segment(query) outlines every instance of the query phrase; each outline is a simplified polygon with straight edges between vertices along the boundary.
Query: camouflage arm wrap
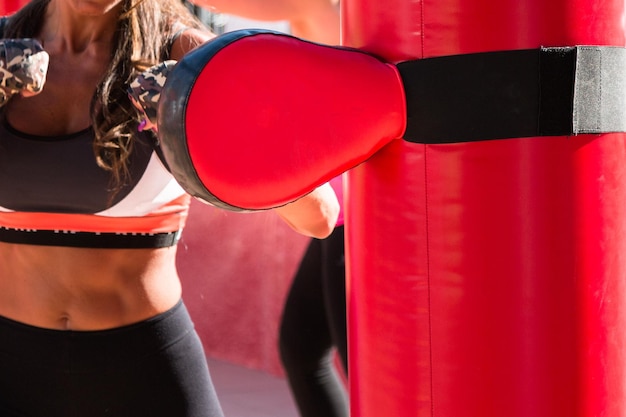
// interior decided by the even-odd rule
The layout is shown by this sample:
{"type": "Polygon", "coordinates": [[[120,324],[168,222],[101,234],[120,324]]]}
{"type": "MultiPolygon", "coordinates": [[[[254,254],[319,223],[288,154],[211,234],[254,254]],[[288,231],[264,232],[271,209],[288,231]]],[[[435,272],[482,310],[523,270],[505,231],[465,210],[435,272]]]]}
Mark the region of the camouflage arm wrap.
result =
{"type": "MultiPolygon", "coordinates": [[[[142,73],[132,82],[128,88],[128,93],[131,99],[134,101],[135,105],[141,113],[141,117],[150,121],[153,126],[156,126],[157,112],[158,103],[162,89],[165,84],[167,77],[177,62],[173,60],[169,60],[152,67],[142,73]]],[[[140,129],[146,124],[141,123],[140,129]]]]}
{"type": "Polygon", "coordinates": [[[34,39],[5,39],[0,41],[0,88],[0,106],[4,105],[12,95],[25,91],[36,93],[40,92],[43,88],[46,78],[49,61],[49,56],[38,41],[34,39]]]}

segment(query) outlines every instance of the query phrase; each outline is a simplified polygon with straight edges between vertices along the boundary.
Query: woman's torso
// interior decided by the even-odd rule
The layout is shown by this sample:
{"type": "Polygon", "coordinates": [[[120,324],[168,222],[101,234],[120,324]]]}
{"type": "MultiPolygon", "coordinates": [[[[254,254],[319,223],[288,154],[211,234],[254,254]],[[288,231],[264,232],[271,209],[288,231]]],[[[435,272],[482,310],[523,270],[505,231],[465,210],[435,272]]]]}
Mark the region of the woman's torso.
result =
{"type": "Polygon", "coordinates": [[[175,247],[156,249],[92,249],[0,243],[0,315],[13,320],[40,327],[57,329],[92,330],[111,328],[140,321],[153,316],[170,308],[179,300],[181,291],[175,268],[175,247]]]}
{"type": "MultiPolygon", "coordinates": [[[[175,267],[175,246],[156,249],[99,249],[1,242],[0,247],[0,315],[24,323],[47,328],[61,329],[94,330],[115,327],[139,321],[169,309],[179,300],[181,290],[175,267]]],[[[42,93],[34,97],[13,99],[4,110],[6,122],[16,133],[40,137],[69,137],[90,128],[91,122],[89,114],[90,102],[96,85],[106,69],[110,47],[106,42],[87,45],[82,49],[59,44],[54,39],[43,45],[50,55],[50,64],[46,83],[42,93]]],[[[7,193],[16,191],[5,186],[5,195],[0,195],[0,201],[28,201],[7,193]]],[[[73,194],[72,190],[63,189],[69,184],[57,184],[60,193],[73,194]]],[[[48,169],[55,172],[54,160],[48,169]]],[[[60,160],[58,169],[66,168],[60,160]]]]}

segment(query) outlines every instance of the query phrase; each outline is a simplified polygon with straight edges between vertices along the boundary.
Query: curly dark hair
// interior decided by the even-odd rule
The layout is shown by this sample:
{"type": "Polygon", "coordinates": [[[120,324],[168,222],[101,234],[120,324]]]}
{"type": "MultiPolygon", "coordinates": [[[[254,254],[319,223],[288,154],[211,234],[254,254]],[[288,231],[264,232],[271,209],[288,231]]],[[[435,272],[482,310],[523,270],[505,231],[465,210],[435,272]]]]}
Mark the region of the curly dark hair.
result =
{"type": "MultiPolygon", "coordinates": [[[[112,172],[114,182],[120,187],[127,172],[127,162],[137,130],[138,114],[127,96],[126,87],[138,74],[148,68],[169,58],[171,43],[176,33],[186,27],[207,29],[180,0],[124,0],[113,42],[109,67],[100,81],[92,98],[90,108],[93,128],[95,132],[94,151],[98,164],[103,168],[112,172]]],[[[49,0],[32,0],[10,18],[4,33],[4,38],[36,38],[41,30],[49,0]]]]}

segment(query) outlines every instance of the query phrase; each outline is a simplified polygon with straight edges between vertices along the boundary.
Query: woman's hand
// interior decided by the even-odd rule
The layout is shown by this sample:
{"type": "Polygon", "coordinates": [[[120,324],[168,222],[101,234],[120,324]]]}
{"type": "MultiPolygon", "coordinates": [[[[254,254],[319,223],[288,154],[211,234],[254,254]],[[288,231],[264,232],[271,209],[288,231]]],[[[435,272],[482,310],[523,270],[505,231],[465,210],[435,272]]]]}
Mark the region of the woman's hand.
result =
{"type": "Polygon", "coordinates": [[[168,75],[178,61],[173,60],[169,60],[148,69],[139,75],[130,85],[127,92],[131,101],[139,113],[142,120],[139,126],[139,130],[151,130],[158,131],[157,122],[157,112],[160,95],[168,75]]]}
{"type": "Polygon", "coordinates": [[[0,106],[4,105],[14,94],[19,94],[25,97],[33,96],[41,92],[45,83],[49,62],[49,56],[37,40],[25,38],[27,39],[6,39],[0,40],[0,106]]]}

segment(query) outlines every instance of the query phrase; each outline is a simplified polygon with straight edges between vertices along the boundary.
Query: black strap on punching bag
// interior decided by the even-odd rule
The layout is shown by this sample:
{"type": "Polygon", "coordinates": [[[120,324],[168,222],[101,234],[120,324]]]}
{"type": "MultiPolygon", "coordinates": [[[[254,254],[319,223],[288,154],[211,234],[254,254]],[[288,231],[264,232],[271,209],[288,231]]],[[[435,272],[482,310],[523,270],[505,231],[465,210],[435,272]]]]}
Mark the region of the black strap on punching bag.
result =
{"type": "Polygon", "coordinates": [[[479,53],[421,59],[397,64],[406,90],[408,122],[404,140],[428,144],[462,142],[525,137],[558,136],[619,132],[626,132],[626,48],[597,46],[574,46],[479,53]]]}

